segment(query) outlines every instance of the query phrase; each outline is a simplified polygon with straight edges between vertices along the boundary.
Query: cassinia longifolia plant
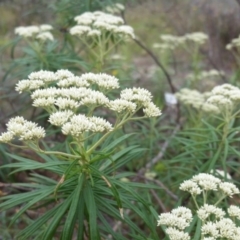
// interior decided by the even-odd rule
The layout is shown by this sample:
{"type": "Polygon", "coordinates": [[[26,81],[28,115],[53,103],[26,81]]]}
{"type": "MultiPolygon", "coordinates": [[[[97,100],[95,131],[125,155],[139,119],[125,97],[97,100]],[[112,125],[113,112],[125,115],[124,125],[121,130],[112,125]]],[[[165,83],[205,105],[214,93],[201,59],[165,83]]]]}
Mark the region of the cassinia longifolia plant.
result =
{"type": "MultiPolygon", "coordinates": [[[[194,86],[200,81],[198,80],[202,80],[202,77],[206,77],[206,76],[206,72],[201,73],[200,64],[201,60],[200,47],[207,42],[209,36],[202,32],[194,32],[192,33],[188,33],[182,36],[176,36],[168,34],[164,34],[160,35],[161,41],[160,43],[154,43],[153,46],[155,49],[159,49],[161,53],[161,57],[165,55],[166,60],[163,60],[167,68],[167,66],[169,61],[174,52],[177,48],[182,48],[190,55],[192,68],[193,73],[189,74],[187,77],[187,85],[190,86],[194,86]]],[[[209,72],[207,75],[212,75],[212,74],[216,75],[216,72],[209,72]]],[[[218,74],[222,75],[223,74],[219,72],[218,74]]]]}
{"type": "MultiPolygon", "coordinates": [[[[210,152],[210,158],[201,166],[201,170],[209,172],[211,170],[220,167],[227,173],[228,171],[228,167],[232,168],[235,163],[228,160],[238,154],[239,149],[238,140],[239,135],[238,118],[240,110],[240,89],[237,87],[230,84],[223,84],[213,88],[211,92],[206,92],[202,93],[196,90],[189,89],[185,88],[180,90],[176,95],[177,99],[184,105],[188,112],[189,119],[192,123],[193,127],[191,131],[195,133],[197,132],[205,135],[208,139],[206,143],[208,142],[210,148],[203,148],[202,153],[205,152],[208,157],[210,152]]],[[[191,140],[199,145],[201,140],[201,139],[195,136],[191,140]]]]}
{"type": "Polygon", "coordinates": [[[124,42],[135,38],[134,32],[133,28],[127,25],[124,25],[124,21],[121,17],[99,11],[93,12],[86,12],[74,18],[77,23],[78,24],[70,29],[70,34],[78,37],[87,47],[90,52],[96,59],[98,63],[98,69],[101,70],[105,60],[107,54],[118,45],[124,42]]]}
{"type": "MultiPolygon", "coordinates": [[[[34,107],[45,109],[49,115],[48,121],[52,125],[61,129],[62,134],[66,135],[65,142],[60,146],[61,150],[50,150],[43,138],[49,139],[50,135],[56,133],[50,128],[46,129],[31,121],[26,120],[19,116],[10,119],[7,125],[7,131],[1,134],[0,141],[22,149],[29,148],[41,156],[44,162],[39,162],[19,156],[11,155],[18,162],[7,165],[18,171],[40,169],[48,170],[58,175],[60,180],[55,180],[35,173],[31,184],[23,184],[29,191],[22,193],[10,195],[3,197],[0,206],[2,210],[8,209],[19,205],[23,205],[13,218],[13,223],[22,214],[29,209],[40,206],[44,206],[49,209],[18,234],[19,239],[28,239],[36,233],[40,234],[38,239],[51,239],[55,236],[61,236],[61,239],[72,239],[73,234],[77,235],[79,240],[85,238],[95,240],[104,238],[109,233],[116,239],[130,239],[117,232],[112,231],[108,217],[125,222],[138,234],[145,235],[142,231],[128,216],[124,216],[124,208],[130,209],[141,216],[141,210],[136,207],[137,202],[141,202],[141,209],[145,208],[149,211],[149,205],[133,190],[134,183],[126,183],[121,181],[122,177],[129,176],[122,174],[118,175],[118,169],[123,165],[141,154],[142,150],[135,146],[130,146],[124,149],[118,149],[118,145],[129,135],[115,137],[115,133],[128,122],[146,118],[159,117],[162,111],[152,102],[152,95],[148,90],[141,88],[129,88],[121,90],[119,98],[113,98],[112,90],[116,91],[120,86],[117,78],[104,73],[87,73],[77,76],[67,70],[59,70],[55,72],[41,70],[30,74],[26,80],[22,80],[17,83],[16,89],[19,93],[28,92],[31,96],[34,107]],[[142,114],[135,114],[142,108],[142,114]],[[111,116],[107,120],[106,115],[111,116]]],[[[150,229],[152,237],[156,236],[153,223],[146,215],[145,220],[150,229]]]]}
{"type": "Polygon", "coordinates": [[[182,190],[190,193],[196,209],[196,212],[188,208],[181,206],[173,210],[169,213],[163,213],[159,215],[158,225],[164,226],[165,231],[170,240],[189,240],[193,239],[200,240],[240,240],[240,229],[239,225],[240,217],[240,207],[233,205],[223,206],[219,206],[225,198],[229,197],[232,198],[232,196],[239,193],[239,189],[232,183],[220,180],[220,179],[210,174],[202,173],[194,176],[189,180],[184,181],[180,186],[180,190],[182,190]]]}
{"type": "Polygon", "coordinates": [[[7,67],[8,69],[4,79],[8,77],[8,75],[14,76],[17,79],[21,78],[25,78],[32,72],[42,69],[46,70],[55,71],[61,68],[65,68],[70,70],[74,70],[82,68],[87,69],[87,64],[84,62],[79,54],[74,51],[74,49],[69,46],[68,41],[72,42],[72,38],[67,34],[54,36],[52,32],[56,33],[58,29],[54,29],[52,25],[46,24],[41,25],[21,26],[15,28],[15,34],[18,36],[12,41],[11,45],[13,46],[12,51],[12,58],[13,58],[7,67]],[[15,54],[15,49],[20,49],[21,54],[15,54]],[[21,43],[21,46],[18,44],[21,43]]]}

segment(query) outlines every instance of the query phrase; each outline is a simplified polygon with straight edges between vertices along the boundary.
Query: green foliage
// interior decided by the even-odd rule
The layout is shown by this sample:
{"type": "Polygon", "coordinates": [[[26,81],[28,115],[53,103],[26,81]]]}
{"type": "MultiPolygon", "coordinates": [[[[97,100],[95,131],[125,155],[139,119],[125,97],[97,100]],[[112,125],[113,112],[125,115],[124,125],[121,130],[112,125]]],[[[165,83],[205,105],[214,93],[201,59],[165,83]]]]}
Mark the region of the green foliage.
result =
{"type": "Polygon", "coordinates": [[[102,149],[94,158],[94,161],[87,166],[80,166],[78,160],[68,161],[61,160],[56,157],[39,154],[45,162],[37,162],[33,160],[19,156],[10,154],[17,162],[2,166],[8,168],[15,169],[13,173],[21,171],[42,169],[57,174],[59,180],[58,182],[48,177],[33,173],[30,179],[31,183],[17,185],[24,186],[29,192],[10,195],[1,198],[2,202],[0,207],[3,211],[18,206],[22,206],[11,221],[11,225],[26,211],[32,209],[36,210],[42,208],[49,209],[17,235],[19,239],[26,239],[31,237],[36,231],[41,235],[41,239],[51,239],[55,236],[61,236],[61,239],[68,239],[72,238],[73,234],[77,234],[78,238],[82,239],[84,234],[90,237],[88,239],[99,239],[110,234],[116,239],[124,239],[121,234],[113,232],[108,222],[109,216],[130,226],[132,234],[144,237],[145,234],[132,219],[123,213],[128,209],[137,214],[144,222],[148,226],[150,236],[156,236],[154,224],[155,218],[146,214],[153,211],[145,200],[135,191],[136,187],[150,188],[152,186],[123,182],[121,180],[122,175],[116,175],[120,168],[130,161],[139,157],[144,151],[136,146],[128,147],[112,155],[114,148],[127,138],[127,136],[123,136],[102,149]],[[138,203],[141,204],[139,208],[134,205],[138,203]],[[90,225],[84,225],[85,221],[90,225]]]}

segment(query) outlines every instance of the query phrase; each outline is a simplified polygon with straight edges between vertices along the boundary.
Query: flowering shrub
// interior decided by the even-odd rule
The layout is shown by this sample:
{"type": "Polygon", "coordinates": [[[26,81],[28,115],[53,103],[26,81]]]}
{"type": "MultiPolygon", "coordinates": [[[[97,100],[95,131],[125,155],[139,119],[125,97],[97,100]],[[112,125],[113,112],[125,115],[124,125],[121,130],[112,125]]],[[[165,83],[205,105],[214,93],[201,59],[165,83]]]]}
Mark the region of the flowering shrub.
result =
{"type": "MultiPolygon", "coordinates": [[[[145,89],[139,88],[125,89],[121,90],[119,99],[112,99],[108,96],[112,90],[119,88],[119,82],[117,78],[103,73],[96,74],[92,73],[83,74],[79,77],[67,70],[59,70],[55,72],[41,70],[30,74],[27,80],[20,80],[15,88],[19,92],[29,92],[33,101],[33,106],[45,109],[49,115],[49,123],[54,126],[60,127],[63,134],[67,136],[64,143],[64,147],[55,151],[50,150],[44,141],[44,137],[51,135],[51,131],[46,130],[35,123],[18,116],[11,119],[7,124],[7,131],[1,134],[0,141],[22,149],[30,148],[44,159],[44,163],[38,163],[32,160],[17,156],[13,156],[18,162],[3,167],[12,167],[19,171],[42,168],[56,174],[61,178],[58,182],[46,177],[43,183],[41,177],[36,175],[32,183],[27,186],[30,192],[2,197],[1,209],[6,209],[27,202],[14,217],[13,222],[23,213],[32,207],[37,207],[41,203],[47,206],[52,203],[55,207],[45,213],[17,235],[23,240],[33,236],[34,229],[38,229],[45,239],[51,239],[64,226],[61,235],[63,239],[72,239],[73,234],[77,234],[80,240],[84,235],[92,239],[99,239],[107,234],[120,238],[118,233],[113,233],[105,217],[106,214],[124,222],[135,229],[138,234],[143,233],[129,217],[124,220],[123,208],[129,208],[141,214],[131,203],[134,196],[134,201],[140,201],[148,210],[148,205],[137,193],[133,193],[132,184],[121,181],[121,175],[115,177],[113,173],[121,166],[137,156],[142,151],[134,146],[118,151],[114,150],[128,135],[120,137],[114,140],[114,133],[129,121],[135,121],[140,119],[161,116],[161,111],[152,101],[152,94],[145,89]],[[115,121],[106,119],[97,114],[111,111],[115,115],[115,121]],[[137,116],[136,111],[143,110],[143,116],[137,116]],[[49,222],[49,227],[44,228],[45,222],[49,222]],[[104,224],[98,227],[98,219],[104,224]],[[85,221],[88,223],[88,228],[84,227],[85,221]]],[[[146,219],[150,227],[152,236],[156,236],[155,230],[146,219]]]]}

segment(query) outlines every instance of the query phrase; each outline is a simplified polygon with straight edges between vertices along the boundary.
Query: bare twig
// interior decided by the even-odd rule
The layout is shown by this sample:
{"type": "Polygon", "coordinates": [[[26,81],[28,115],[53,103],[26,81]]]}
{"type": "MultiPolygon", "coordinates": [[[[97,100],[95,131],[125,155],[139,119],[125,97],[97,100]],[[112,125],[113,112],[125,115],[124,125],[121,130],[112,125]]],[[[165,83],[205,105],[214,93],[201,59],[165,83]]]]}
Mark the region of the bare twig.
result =
{"type": "MultiPolygon", "coordinates": [[[[202,50],[200,50],[200,53],[206,56],[209,62],[212,66],[213,68],[219,72],[220,72],[220,70],[218,66],[217,66],[209,55],[210,54],[208,54],[202,50]]],[[[225,82],[227,82],[227,80],[225,76],[221,74],[220,75],[221,79],[225,82]]]]}
{"type": "Polygon", "coordinates": [[[152,51],[145,46],[141,41],[135,38],[134,40],[137,45],[141,47],[143,49],[150,55],[148,56],[151,56],[154,61],[161,69],[166,77],[167,80],[170,87],[172,93],[175,93],[176,91],[176,89],[172,82],[172,80],[169,74],[163,65],[158,59],[152,52],[152,51]]]}
{"type": "Polygon", "coordinates": [[[167,212],[167,210],[163,203],[156,193],[152,188],[150,191],[157,202],[159,206],[160,206],[163,211],[163,212],[167,212]]]}
{"type": "Polygon", "coordinates": [[[176,195],[165,186],[161,181],[154,179],[152,180],[158,185],[162,187],[169,196],[171,196],[174,200],[178,201],[179,199],[177,195],[176,195]]]}
{"type": "Polygon", "coordinates": [[[140,176],[138,175],[139,178],[145,179],[145,181],[151,181],[153,182],[164,190],[165,190],[166,193],[175,200],[178,201],[179,199],[176,195],[167,188],[160,180],[148,178],[142,175],[140,176]]]}
{"type": "MultiPolygon", "coordinates": [[[[174,94],[176,92],[176,88],[173,83],[172,79],[170,75],[159,59],[155,56],[153,52],[138,39],[136,38],[134,38],[135,43],[140,47],[145,50],[154,61],[158,67],[162,70],[166,78],[172,94],[174,94]]],[[[179,125],[181,115],[180,112],[180,107],[178,102],[176,106],[177,112],[176,121],[179,125]]],[[[125,23],[127,24],[124,14],[124,12],[122,12],[122,18],[123,18],[125,23]]]]}
{"type": "Polygon", "coordinates": [[[180,128],[180,124],[178,124],[173,131],[171,135],[163,144],[160,151],[159,152],[151,161],[147,163],[145,167],[141,168],[138,172],[138,175],[143,175],[147,170],[151,169],[151,167],[159,161],[164,155],[164,154],[168,147],[171,139],[174,137],[179,130],[180,128]]]}
{"type": "Polygon", "coordinates": [[[240,0],[236,0],[236,1],[240,6],[240,0]]]}

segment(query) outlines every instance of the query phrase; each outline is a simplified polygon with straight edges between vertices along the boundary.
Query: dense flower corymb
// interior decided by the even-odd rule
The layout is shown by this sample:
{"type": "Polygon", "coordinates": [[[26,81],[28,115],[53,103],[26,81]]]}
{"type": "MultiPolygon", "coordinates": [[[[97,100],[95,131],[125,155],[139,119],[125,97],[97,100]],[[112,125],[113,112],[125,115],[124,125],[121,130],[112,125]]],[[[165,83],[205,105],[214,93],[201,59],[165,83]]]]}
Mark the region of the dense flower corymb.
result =
{"type": "MultiPolygon", "coordinates": [[[[121,123],[120,118],[123,116],[130,119],[138,110],[142,109],[145,117],[155,117],[161,115],[161,111],[152,101],[152,95],[148,90],[141,88],[124,89],[120,93],[120,98],[111,101],[106,95],[113,90],[119,88],[119,81],[116,77],[103,73],[85,73],[78,77],[68,70],[61,69],[56,72],[47,71],[43,70],[31,73],[28,77],[28,79],[22,80],[17,83],[16,90],[21,93],[25,91],[31,93],[31,97],[33,101],[33,106],[44,108],[49,114],[49,122],[53,125],[61,127],[62,133],[66,135],[71,135],[72,137],[82,141],[85,132],[98,133],[109,132],[115,129],[110,122],[103,118],[94,116],[95,110],[99,108],[105,108],[114,112],[117,118],[116,123],[121,123]],[[80,113],[82,109],[86,115],[80,113]]],[[[20,117],[15,119],[10,120],[8,124],[8,132],[2,134],[0,140],[4,142],[9,142],[16,137],[23,141],[39,139],[44,137],[45,133],[43,129],[39,127],[34,123],[28,122],[20,117]]]]}
{"type": "Polygon", "coordinates": [[[228,212],[229,216],[234,217],[235,217],[240,220],[240,208],[237,206],[232,205],[228,208],[228,212]]]}
{"type": "Polygon", "coordinates": [[[49,31],[53,29],[51,25],[45,24],[42,25],[38,26],[22,26],[15,28],[15,34],[19,35],[19,36],[27,38],[33,38],[38,39],[44,41],[48,40],[53,42],[54,38],[51,32],[49,31]]]}
{"type": "Polygon", "coordinates": [[[117,4],[113,4],[111,5],[106,7],[105,10],[110,13],[113,14],[119,13],[125,9],[124,5],[123,5],[119,3],[115,3],[117,4]]]}
{"type": "Polygon", "coordinates": [[[232,197],[232,195],[237,194],[239,193],[239,189],[232,183],[227,182],[223,182],[218,178],[210,174],[202,173],[199,174],[192,177],[193,178],[183,182],[180,186],[181,190],[190,192],[193,195],[197,195],[201,193],[203,191],[220,191],[226,195],[227,196],[232,197]]]}
{"type": "Polygon", "coordinates": [[[188,233],[181,231],[175,228],[170,227],[166,229],[166,233],[169,235],[170,240],[190,240],[190,237],[188,233]]]}
{"type": "Polygon", "coordinates": [[[190,194],[195,196],[196,195],[202,194],[200,193],[202,192],[199,186],[194,181],[190,180],[186,180],[180,185],[179,189],[185,191],[189,192],[190,194]]]}
{"type": "MultiPolygon", "coordinates": [[[[41,107],[45,109],[50,113],[58,112],[58,111],[62,112],[70,110],[74,112],[78,111],[79,108],[85,106],[91,109],[102,106],[108,108],[114,112],[124,114],[126,113],[133,114],[142,107],[145,117],[156,117],[161,115],[161,111],[152,101],[152,95],[148,90],[141,88],[132,88],[125,89],[120,92],[120,99],[111,100],[105,95],[112,90],[119,88],[119,81],[116,77],[103,73],[85,73],[80,76],[76,76],[68,70],[59,70],[55,73],[50,71],[41,70],[41,71],[31,73],[26,80],[22,80],[17,83],[16,90],[21,93],[25,91],[32,92],[31,96],[33,100],[33,106],[37,107],[41,107]],[[54,83],[56,87],[51,87],[54,83]]],[[[50,122],[54,122],[52,117],[50,122]]],[[[61,120],[56,125],[63,121],[61,120]]]]}
{"type": "Polygon", "coordinates": [[[19,140],[26,141],[38,140],[44,137],[45,137],[45,130],[41,127],[39,127],[36,123],[29,121],[26,120],[22,117],[16,117],[10,119],[7,125],[7,132],[1,134],[0,137],[0,141],[7,143],[15,139],[13,138],[18,138],[19,140]]]}
{"type": "Polygon", "coordinates": [[[192,220],[192,214],[190,209],[183,207],[179,207],[176,209],[172,210],[172,212],[170,213],[163,213],[159,216],[158,225],[166,225],[166,226],[178,228],[178,229],[183,230],[190,225],[190,223],[192,220]]]}
{"type": "Polygon", "coordinates": [[[72,135],[73,137],[77,137],[82,136],[83,132],[89,132],[87,131],[95,132],[99,132],[110,131],[113,129],[111,124],[104,119],[97,117],[87,117],[84,115],[78,114],[80,115],[75,115],[71,117],[70,116],[70,121],[69,121],[64,124],[63,123],[62,130],[63,134],[68,135],[72,135]]]}
{"type": "Polygon", "coordinates": [[[213,215],[218,219],[222,219],[224,217],[225,213],[221,208],[217,208],[216,206],[212,205],[210,205],[206,204],[202,206],[197,212],[198,216],[202,221],[206,221],[208,217],[209,218],[212,214],[213,215]]]}
{"type": "MultiPolygon", "coordinates": [[[[240,240],[240,227],[237,227],[236,223],[236,219],[240,219],[240,208],[233,205],[227,209],[229,218],[226,217],[226,212],[221,208],[216,205],[227,196],[231,197],[235,194],[239,194],[239,189],[232,183],[222,181],[218,178],[210,174],[202,173],[194,176],[190,179],[184,181],[180,186],[180,190],[187,191],[191,194],[197,209],[196,214],[197,219],[200,220],[201,226],[201,230],[199,234],[199,237],[204,240],[215,240],[219,239],[240,240]],[[216,201],[214,206],[207,203],[209,194],[208,191],[212,191],[217,192],[218,199],[216,201]],[[203,205],[200,207],[196,197],[202,193],[203,205]]],[[[192,219],[191,210],[187,211],[185,207],[179,207],[174,209],[169,213],[164,213],[159,216],[158,225],[162,225],[166,226],[166,233],[171,240],[190,239],[189,233],[185,233],[185,228],[190,225],[192,219]]],[[[197,236],[193,232],[193,236],[197,236]]],[[[191,228],[187,230],[192,231],[191,228]]]]}
{"type": "Polygon", "coordinates": [[[122,25],[125,23],[121,17],[115,16],[111,14],[98,11],[94,12],[86,12],[74,18],[78,25],[75,26],[70,29],[70,34],[80,36],[78,37],[82,37],[91,38],[100,37],[106,33],[110,32],[113,36],[117,37],[130,38],[135,38],[134,31],[132,27],[126,25],[122,25]]]}

